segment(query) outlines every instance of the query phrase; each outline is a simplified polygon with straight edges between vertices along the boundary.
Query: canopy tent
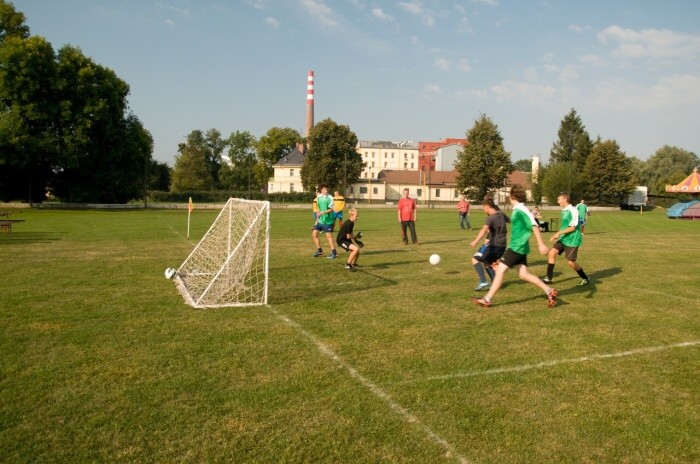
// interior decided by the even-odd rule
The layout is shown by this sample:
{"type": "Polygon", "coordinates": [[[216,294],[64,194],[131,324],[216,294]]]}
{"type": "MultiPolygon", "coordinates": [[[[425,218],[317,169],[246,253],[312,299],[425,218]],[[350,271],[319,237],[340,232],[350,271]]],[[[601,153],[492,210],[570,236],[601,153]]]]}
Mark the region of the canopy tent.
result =
{"type": "Polygon", "coordinates": [[[690,175],[684,180],[678,184],[674,185],[666,185],[665,190],[671,193],[687,193],[691,194],[696,195],[700,194],[700,176],[697,166],[690,175]]]}
{"type": "Polygon", "coordinates": [[[667,215],[669,218],[696,219],[700,219],[700,201],[690,201],[688,202],[680,202],[675,204],[667,210],[667,215]]]}

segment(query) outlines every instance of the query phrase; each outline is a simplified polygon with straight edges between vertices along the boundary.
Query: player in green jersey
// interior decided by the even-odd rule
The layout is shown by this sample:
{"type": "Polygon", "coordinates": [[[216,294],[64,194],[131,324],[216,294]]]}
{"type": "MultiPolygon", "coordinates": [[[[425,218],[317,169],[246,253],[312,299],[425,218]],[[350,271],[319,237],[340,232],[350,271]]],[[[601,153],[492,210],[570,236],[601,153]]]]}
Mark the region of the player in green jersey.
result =
{"type": "Polygon", "coordinates": [[[580,228],[581,234],[583,235],[585,231],[585,227],[588,215],[590,215],[588,207],[585,203],[585,199],[581,198],[579,204],[577,204],[576,208],[578,212],[580,228]]]}
{"type": "Polygon", "coordinates": [[[552,283],[553,273],[556,256],[564,254],[569,266],[578,273],[582,280],[579,285],[589,285],[589,278],[578,263],[576,262],[577,258],[578,248],[582,245],[583,235],[578,208],[570,204],[570,198],[568,194],[563,193],[558,196],[557,201],[562,208],[560,222],[564,228],[559,231],[549,239],[555,244],[549,251],[548,258],[547,276],[542,279],[545,283],[552,283]]]}
{"type": "Polygon", "coordinates": [[[522,280],[531,283],[541,289],[547,297],[549,308],[556,305],[557,290],[550,287],[537,277],[529,272],[527,268],[527,255],[530,251],[529,242],[532,233],[534,232],[537,241],[539,252],[543,255],[547,254],[548,248],[543,242],[538,225],[531,213],[523,203],[527,197],[522,186],[515,184],[510,191],[510,201],[513,207],[513,212],[511,216],[511,240],[496,269],[496,274],[489,291],[483,298],[472,297],[473,304],[489,308],[492,304],[492,299],[501,287],[504,279],[505,272],[512,267],[519,266],[519,276],[522,280]]]}
{"type": "Polygon", "coordinates": [[[312,237],[317,250],[312,256],[316,257],[320,256],[323,252],[320,244],[319,233],[324,232],[331,249],[331,253],[326,257],[333,260],[337,255],[335,244],[331,235],[334,220],[333,215],[333,209],[334,201],[332,196],[328,194],[328,186],[324,183],[320,189],[321,193],[317,198],[317,204],[319,210],[317,220],[312,232],[312,237]]]}

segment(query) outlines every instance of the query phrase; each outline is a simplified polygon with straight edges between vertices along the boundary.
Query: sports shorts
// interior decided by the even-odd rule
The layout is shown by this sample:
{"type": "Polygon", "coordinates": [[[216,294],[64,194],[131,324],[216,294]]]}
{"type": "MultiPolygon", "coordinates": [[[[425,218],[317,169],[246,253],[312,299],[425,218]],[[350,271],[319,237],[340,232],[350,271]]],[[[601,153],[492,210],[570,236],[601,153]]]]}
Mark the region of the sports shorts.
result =
{"type": "Polygon", "coordinates": [[[500,259],[503,255],[507,247],[490,246],[486,246],[486,249],[482,251],[480,248],[481,256],[474,256],[476,260],[486,264],[491,264],[495,262],[500,259]]]}
{"type": "Polygon", "coordinates": [[[347,251],[351,251],[351,246],[353,245],[352,241],[348,240],[342,240],[337,242],[338,246],[346,250],[347,251]]]}
{"type": "Polygon", "coordinates": [[[321,232],[330,233],[332,232],[332,225],[328,225],[319,223],[314,224],[314,230],[321,232]]]}
{"type": "Polygon", "coordinates": [[[577,257],[578,247],[571,247],[564,245],[561,241],[557,241],[552,247],[558,251],[557,255],[562,255],[563,252],[565,258],[570,261],[576,261],[577,257]]]}
{"type": "Polygon", "coordinates": [[[518,265],[523,265],[527,266],[527,255],[524,255],[517,253],[510,249],[506,249],[503,255],[500,259],[500,261],[510,268],[512,268],[518,265]]]}
{"type": "Polygon", "coordinates": [[[333,212],[332,214],[332,218],[335,219],[341,219],[342,221],[343,216],[343,212],[341,211],[337,211],[339,212],[333,212]]]}

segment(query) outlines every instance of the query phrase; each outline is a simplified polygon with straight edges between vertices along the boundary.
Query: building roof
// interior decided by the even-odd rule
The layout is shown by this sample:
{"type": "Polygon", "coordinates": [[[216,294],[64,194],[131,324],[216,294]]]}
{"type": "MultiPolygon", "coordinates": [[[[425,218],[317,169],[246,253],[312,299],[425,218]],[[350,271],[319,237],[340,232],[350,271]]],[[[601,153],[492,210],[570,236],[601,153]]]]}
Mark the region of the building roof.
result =
{"type": "Polygon", "coordinates": [[[697,166],[690,175],[685,179],[678,184],[674,185],[666,185],[665,189],[666,192],[679,193],[690,193],[695,194],[700,193],[700,176],[697,166]]]}
{"type": "Polygon", "coordinates": [[[295,147],[290,153],[280,158],[280,160],[272,166],[282,167],[287,166],[301,166],[304,164],[305,154],[301,151],[300,151],[299,147],[295,147]]]}

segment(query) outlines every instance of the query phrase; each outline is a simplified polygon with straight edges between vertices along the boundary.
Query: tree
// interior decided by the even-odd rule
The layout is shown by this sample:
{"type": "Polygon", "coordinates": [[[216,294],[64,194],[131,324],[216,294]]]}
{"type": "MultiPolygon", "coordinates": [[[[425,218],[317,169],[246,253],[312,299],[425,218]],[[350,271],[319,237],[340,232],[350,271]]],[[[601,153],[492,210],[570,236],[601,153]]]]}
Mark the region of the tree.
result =
{"type": "Polygon", "coordinates": [[[532,161],[528,159],[520,159],[522,160],[518,160],[513,163],[513,170],[515,171],[530,172],[532,171],[532,161]]]}
{"type": "Polygon", "coordinates": [[[647,161],[641,171],[639,180],[641,185],[648,185],[650,194],[661,195],[665,194],[665,185],[676,184],[685,179],[696,166],[700,166],[700,158],[692,152],[673,146],[665,145],[657,150],[647,161]]]}
{"type": "Polygon", "coordinates": [[[574,162],[561,162],[548,166],[540,175],[541,194],[546,198],[549,204],[556,205],[557,196],[562,192],[568,193],[572,199],[580,198],[584,194],[586,183],[582,172],[578,170],[574,162]]]}
{"type": "Polygon", "coordinates": [[[489,191],[503,187],[509,173],[513,170],[509,152],[505,151],[502,137],[496,124],[485,115],[481,115],[474,125],[466,134],[469,143],[464,146],[463,150],[459,152],[455,167],[458,172],[457,183],[460,190],[467,192],[469,197],[482,199],[489,191]]]}
{"type": "Polygon", "coordinates": [[[273,127],[266,132],[257,142],[257,154],[259,166],[255,169],[258,182],[262,185],[266,186],[267,182],[273,175],[274,170],[272,166],[284,156],[290,153],[303,139],[297,130],[286,128],[273,127]]]}
{"type": "Polygon", "coordinates": [[[585,196],[591,203],[604,204],[613,204],[617,205],[624,201],[630,192],[634,190],[635,184],[633,177],[631,160],[620,149],[616,141],[612,140],[599,141],[595,143],[584,168],[584,174],[586,181],[586,191],[585,196]]]}
{"type": "Polygon", "coordinates": [[[570,112],[565,116],[561,122],[558,132],[558,141],[554,143],[550,155],[550,164],[555,164],[559,162],[573,162],[578,170],[582,170],[590,153],[593,144],[580,118],[573,107],[570,112]]]}
{"type": "Polygon", "coordinates": [[[155,160],[151,160],[148,167],[148,183],[147,188],[150,190],[167,191],[170,189],[171,177],[171,168],[166,163],[162,163],[155,160]]]}
{"type": "Polygon", "coordinates": [[[254,168],[257,162],[255,149],[256,143],[255,137],[247,131],[236,131],[230,134],[227,140],[229,164],[221,167],[221,182],[223,187],[231,190],[248,191],[258,187],[254,174],[254,168]]]}
{"type": "Polygon", "coordinates": [[[307,142],[309,146],[301,172],[302,181],[305,191],[314,191],[321,184],[328,184],[331,190],[338,189],[344,192],[346,186],[358,181],[363,165],[361,155],[355,150],[358,142],[356,134],[346,125],[339,125],[328,117],[314,126],[310,131],[307,142]]]}
{"type": "Polygon", "coordinates": [[[207,163],[209,148],[204,134],[199,130],[194,130],[188,135],[186,143],[179,144],[178,149],[179,155],[175,157],[175,166],[172,175],[172,181],[171,190],[175,192],[205,190],[210,190],[215,187],[213,178],[207,163]]]}
{"type": "Polygon", "coordinates": [[[0,0],[0,41],[4,41],[6,37],[16,37],[22,39],[29,38],[29,28],[25,24],[25,17],[23,13],[17,12],[12,4],[2,0],[0,0]]]}

